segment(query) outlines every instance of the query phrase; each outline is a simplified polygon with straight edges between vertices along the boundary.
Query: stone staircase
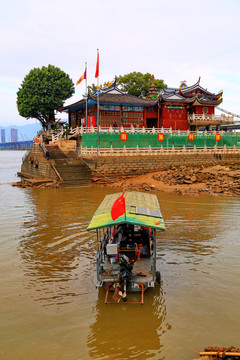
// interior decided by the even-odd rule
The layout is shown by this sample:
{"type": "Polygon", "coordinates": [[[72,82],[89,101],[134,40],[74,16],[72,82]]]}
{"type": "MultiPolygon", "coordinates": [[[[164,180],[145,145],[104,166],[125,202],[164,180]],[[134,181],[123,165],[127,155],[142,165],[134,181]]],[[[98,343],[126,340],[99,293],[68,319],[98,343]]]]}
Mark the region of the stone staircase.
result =
{"type": "Polygon", "coordinates": [[[90,182],[91,172],[87,165],[80,159],[74,151],[62,152],[58,146],[45,146],[48,152],[49,158],[51,162],[55,167],[61,177],[63,181],[62,186],[77,186],[86,184],[90,182]]]}

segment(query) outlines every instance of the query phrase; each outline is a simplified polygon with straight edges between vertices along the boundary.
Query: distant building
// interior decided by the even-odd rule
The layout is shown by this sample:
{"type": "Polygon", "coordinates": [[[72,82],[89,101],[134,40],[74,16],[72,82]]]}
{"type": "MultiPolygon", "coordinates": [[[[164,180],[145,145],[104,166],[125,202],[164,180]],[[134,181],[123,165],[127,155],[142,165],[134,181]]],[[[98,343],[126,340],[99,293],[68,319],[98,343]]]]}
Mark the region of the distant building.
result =
{"type": "Polygon", "coordinates": [[[5,133],[5,129],[1,129],[1,143],[5,143],[6,142],[5,133]]]}
{"type": "Polygon", "coordinates": [[[11,142],[17,142],[18,140],[18,130],[13,128],[10,129],[11,133],[11,142]]]}

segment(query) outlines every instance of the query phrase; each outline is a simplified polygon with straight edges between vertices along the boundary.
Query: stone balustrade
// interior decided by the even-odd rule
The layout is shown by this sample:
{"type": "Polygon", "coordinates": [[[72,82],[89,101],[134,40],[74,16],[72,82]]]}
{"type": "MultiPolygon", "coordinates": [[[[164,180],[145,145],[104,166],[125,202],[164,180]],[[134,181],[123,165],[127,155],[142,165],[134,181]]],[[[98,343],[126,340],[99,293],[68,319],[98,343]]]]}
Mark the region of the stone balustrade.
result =
{"type": "Polygon", "coordinates": [[[122,148],[95,148],[91,147],[91,148],[86,147],[78,150],[78,154],[82,156],[102,156],[106,157],[111,156],[145,156],[151,155],[160,156],[158,155],[189,154],[193,153],[196,154],[212,154],[216,153],[223,154],[236,154],[240,155],[240,148],[235,146],[231,147],[216,147],[218,146],[210,147],[185,147],[185,146],[177,148],[173,146],[168,148],[154,148],[150,146],[147,148],[126,148],[125,146],[122,148]]]}
{"type": "Polygon", "coordinates": [[[213,115],[215,114],[210,115],[200,114],[190,114],[192,115],[188,115],[188,123],[191,125],[200,125],[204,126],[211,125],[224,125],[233,124],[234,122],[234,116],[228,116],[223,114],[219,115],[213,115]]]}

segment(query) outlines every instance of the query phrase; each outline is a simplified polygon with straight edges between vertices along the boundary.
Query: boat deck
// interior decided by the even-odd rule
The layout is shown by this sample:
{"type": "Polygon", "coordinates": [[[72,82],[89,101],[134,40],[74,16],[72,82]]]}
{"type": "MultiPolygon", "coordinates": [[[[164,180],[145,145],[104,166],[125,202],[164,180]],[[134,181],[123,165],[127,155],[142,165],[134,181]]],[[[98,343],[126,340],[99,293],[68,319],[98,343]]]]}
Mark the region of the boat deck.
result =
{"type": "MultiPolygon", "coordinates": [[[[143,258],[137,259],[137,260],[133,267],[132,274],[132,281],[137,283],[144,282],[148,282],[152,281],[152,270],[151,272],[152,258],[150,257],[148,258],[143,258]]],[[[120,269],[120,268],[119,264],[111,264],[106,262],[102,264],[103,268],[103,272],[101,275],[101,281],[106,282],[114,282],[118,280],[118,276],[120,269]]]]}

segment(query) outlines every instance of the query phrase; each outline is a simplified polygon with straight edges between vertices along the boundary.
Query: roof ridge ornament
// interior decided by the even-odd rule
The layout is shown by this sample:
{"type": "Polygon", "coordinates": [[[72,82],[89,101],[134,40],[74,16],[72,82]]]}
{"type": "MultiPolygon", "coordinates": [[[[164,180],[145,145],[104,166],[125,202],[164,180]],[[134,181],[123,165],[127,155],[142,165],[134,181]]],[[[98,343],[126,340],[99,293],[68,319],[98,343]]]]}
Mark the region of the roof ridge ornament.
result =
{"type": "Polygon", "coordinates": [[[180,91],[187,88],[187,84],[186,80],[184,80],[180,82],[179,91],[182,92],[180,91]]]}

